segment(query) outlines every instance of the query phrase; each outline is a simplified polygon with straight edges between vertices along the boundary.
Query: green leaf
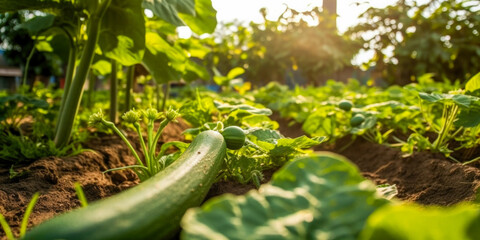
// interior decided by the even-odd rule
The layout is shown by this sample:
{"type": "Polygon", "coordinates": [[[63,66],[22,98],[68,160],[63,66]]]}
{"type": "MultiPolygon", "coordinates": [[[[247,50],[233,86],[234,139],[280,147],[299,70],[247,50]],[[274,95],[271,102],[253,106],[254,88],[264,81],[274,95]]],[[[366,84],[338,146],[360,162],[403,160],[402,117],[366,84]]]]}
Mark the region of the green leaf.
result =
{"type": "Polygon", "coordinates": [[[100,76],[105,76],[111,73],[111,70],[112,66],[110,61],[104,60],[100,60],[91,65],[91,69],[93,70],[95,75],[100,76]]]}
{"type": "Polygon", "coordinates": [[[229,79],[233,79],[239,76],[244,73],[245,73],[245,70],[244,69],[240,67],[237,67],[232,69],[228,72],[227,77],[229,79]]]}
{"type": "Polygon", "coordinates": [[[56,16],[49,14],[42,16],[37,16],[19,25],[18,28],[21,28],[26,29],[31,36],[35,36],[42,31],[47,29],[51,27],[53,24],[56,16]]]}
{"type": "Polygon", "coordinates": [[[142,6],[142,0],[112,0],[112,3],[111,3],[102,19],[100,39],[98,43],[102,52],[106,57],[111,58],[117,61],[122,65],[129,66],[141,62],[145,51],[145,23],[142,6]]]}
{"type": "Polygon", "coordinates": [[[268,116],[272,114],[271,110],[267,108],[258,108],[245,104],[231,105],[227,103],[222,103],[218,101],[214,101],[215,106],[221,111],[225,111],[232,112],[236,110],[243,110],[251,114],[255,114],[266,115],[268,116]]]}
{"type": "Polygon", "coordinates": [[[195,15],[195,0],[143,0],[143,7],[150,10],[158,17],[174,25],[179,26],[185,26],[184,22],[179,18],[178,14],[183,13],[191,15],[195,15]]]}
{"type": "Polygon", "coordinates": [[[283,136],[278,131],[264,128],[253,128],[248,130],[247,134],[254,136],[257,138],[257,141],[261,141],[273,143],[277,141],[276,140],[283,138],[283,136]]]}
{"type": "Polygon", "coordinates": [[[432,239],[439,240],[462,239],[477,239],[480,234],[480,210],[477,206],[467,205],[461,205],[452,207],[442,208],[431,206],[403,205],[398,205],[394,206],[386,206],[373,213],[368,219],[365,229],[362,231],[360,239],[412,239],[425,240],[432,239]]]}
{"type": "Polygon", "coordinates": [[[213,33],[216,27],[217,23],[216,14],[216,10],[213,8],[211,0],[195,0],[195,13],[191,14],[187,13],[187,14],[180,13],[178,14],[180,17],[193,32],[197,34],[213,33]]]}
{"type": "Polygon", "coordinates": [[[269,151],[270,156],[275,157],[286,157],[293,154],[302,152],[302,149],[307,149],[320,144],[326,140],[326,137],[312,139],[306,136],[303,136],[292,139],[290,138],[284,138],[278,139],[274,148],[269,151]]]}
{"type": "Polygon", "coordinates": [[[185,69],[185,65],[186,57],[183,51],[176,47],[171,45],[156,33],[150,32],[146,32],[146,41],[147,50],[143,59],[143,63],[158,83],[166,83],[172,81],[180,80],[182,74],[185,69]]]}
{"type": "Polygon", "coordinates": [[[441,94],[435,93],[427,94],[429,93],[420,92],[419,94],[420,98],[429,102],[434,103],[439,102],[443,103],[447,103],[449,102],[454,103],[460,106],[460,107],[469,108],[470,106],[473,102],[479,102],[480,98],[474,96],[461,94],[441,94]]]}
{"type": "Polygon", "coordinates": [[[472,108],[467,110],[468,109],[463,110],[459,113],[458,118],[454,123],[455,126],[460,127],[474,127],[480,124],[480,109],[476,108],[472,108]]]}
{"type": "Polygon", "coordinates": [[[52,9],[56,9],[73,8],[73,0],[0,0],[0,12],[12,12],[22,10],[37,10],[52,9]]]}
{"type": "Polygon", "coordinates": [[[184,77],[185,80],[189,82],[191,81],[198,80],[198,78],[205,80],[209,80],[210,79],[210,75],[206,68],[190,59],[188,59],[185,66],[186,74],[184,77]]]}
{"type": "Polygon", "coordinates": [[[470,79],[468,81],[466,84],[465,89],[468,92],[473,92],[480,89],[480,72],[479,72],[470,79]]]}
{"type": "Polygon", "coordinates": [[[341,156],[330,153],[319,154],[300,158],[289,163],[276,173],[270,183],[262,185],[258,191],[251,191],[244,196],[225,195],[207,201],[202,207],[188,210],[181,222],[183,230],[182,239],[349,239],[356,239],[363,227],[367,218],[373,211],[386,204],[388,201],[377,197],[375,193],[375,186],[363,178],[356,167],[341,156]]]}

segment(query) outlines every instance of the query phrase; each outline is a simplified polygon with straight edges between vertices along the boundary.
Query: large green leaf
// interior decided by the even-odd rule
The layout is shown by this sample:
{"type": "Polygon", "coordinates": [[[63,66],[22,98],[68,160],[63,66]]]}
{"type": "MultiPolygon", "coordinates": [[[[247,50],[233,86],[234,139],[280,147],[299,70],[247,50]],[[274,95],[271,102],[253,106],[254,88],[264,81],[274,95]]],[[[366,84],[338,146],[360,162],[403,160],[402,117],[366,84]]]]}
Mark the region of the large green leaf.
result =
{"type": "Polygon", "coordinates": [[[270,109],[266,108],[258,108],[245,104],[232,105],[227,103],[223,103],[218,101],[214,101],[214,103],[218,110],[232,112],[238,110],[242,110],[247,112],[251,114],[257,114],[271,116],[272,112],[270,109]]]}
{"type": "Polygon", "coordinates": [[[179,13],[180,17],[192,31],[198,34],[209,33],[213,33],[216,27],[217,23],[216,14],[216,10],[212,6],[211,0],[195,0],[195,14],[187,14],[179,13]]]}
{"type": "Polygon", "coordinates": [[[210,75],[205,66],[203,66],[190,59],[188,59],[185,64],[186,64],[185,67],[186,73],[183,79],[189,82],[200,79],[207,80],[209,80],[210,79],[210,75]]]}
{"type": "Polygon", "coordinates": [[[357,168],[341,156],[330,153],[320,153],[307,157],[302,157],[289,163],[275,174],[269,184],[262,185],[258,191],[254,190],[243,196],[224,195],[206,202],[202,207],[188,210],[181,222],[183,228],[182,237],[186,239],[350,239],[356,239],[369,215],[378,208],[389,202],[376,196],[374,185],[362,177],[357,168]]]}
{"type": "Polygon", "coordinates": [[[22,10],[37,10],[52,9],[56,9],[73,8],[73,3],[72,5],[73,0],[0,0],[0,12],[10,12],[22,10]]]}
{"type": "Polygon", "coordinates": [[[361,234],[360,239],[367,240],[372,240],[376,239],[380,240],[387,239],[397,240],[404,239],[429,240],[433,239],[438,240],[448,240],[455,239],[472,240],[477,239],[480,235],[480,210],[478,206],[466,205],[444,208],[428,206],[404,205],[398,205],[396,206],[388,206],[380,209],[371,215],[368,220],[366,227],[361,234]]]}
{"type": "Polygon", "coordinates": [[[40,32],[45,30],[49,28],[53,25],[55,18],[55,16],[50,14],[46,14],[48,15],[41,16],[37,16],[25,22],[17,27],[26,29],[31,36],[35,36],[36,35],[40,32]]]}
{"type": "Polygon", "coordinates": [[[185,61],[187,61],[187,58],[184,52],[176,46],[171,45],[156,33],[150,32],[146,32],[146,50],[145,55],[143,59],[143,63],[158,83],[166,83],[170,81],[180,80],[182,74],[185,70],[185,61]]]}
{"type": "Polygon", "coordinates": [[[461,107],[468,108],[470,107],[472,103],[480,101],[480,98],[474,96],[461,94],[448,94],[428,93],[420,92],[419,95],[420,98],[429,102],[436,103],[438,102],[443,103],[454,103],[461,107]]]}
{"type": "Polygon", "coordinates": [[[195,15],[195,0],[143,0],[143,8],[149,9],[158,17],[174,25],[179,26],[183,26],[186,24],[179,18],[178,14],[182,13],[190,15],[195,15]]]}
{"type": "Polygon", "coordinates": [[[145,23],[142,6],[142,0],[113,0],[103,18],[102,21],[100,38],[98,42],[103,54],[108,57],[114,59],[123,65],[129,66],[138,63],[142,61],[143,56],[145,49],[145,23]]]}
{"type": "Polygon", "coordinates": [[[475,75],[466,83],[465,90],[468,92],[473,92],[480,89],[480,72],[475,75]]]}

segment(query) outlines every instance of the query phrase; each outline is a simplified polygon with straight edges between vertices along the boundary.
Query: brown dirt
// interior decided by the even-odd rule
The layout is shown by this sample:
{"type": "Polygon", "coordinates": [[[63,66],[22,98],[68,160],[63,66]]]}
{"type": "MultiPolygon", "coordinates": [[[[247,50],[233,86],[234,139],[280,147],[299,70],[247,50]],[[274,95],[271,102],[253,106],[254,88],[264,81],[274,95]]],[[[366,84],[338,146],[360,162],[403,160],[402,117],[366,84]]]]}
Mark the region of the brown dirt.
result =
{"type": "MultiPolygon", "coordinates": [[[[12,228],[15,235],[19,232],[20,225],[25,209],[34,193],[39,192],[40,196],[30,217],[29,228],[58,214],[79,207],[80,203],[76,195],[73,185],[76,182],[80,183],[89,202],[108,197],[137,184],[138,180],[135,174],[129,170],[112,172],[104,174],[102,172],[109,169],[134,164],[135,160],[126,146],[118,136],[99,133],[85,144],[84,148],[94,151],[86,151],[78,155],[69,157],[46,157],[26,166],[17,167],[14,171],[26,173],[21,177],[9,179],[9,169],[0,169],[0,211],[12,228]]],[[[178,124],[170,124],[165,128],[159,144],[169,141],[178,140],[184,140],[181,132],[189,126],[181,120],[178,124]]],[[[132,143],[139,143],[135,133],[131,132],[128,137],[132,143]]],[[[0,239],[6,239],[4,232],[0,229],[0,239]]],[[[140,149],[139,145],[135,148],[140,149]]]]}
{"type": "MultiPolygon", "coordinates": [[[[138,180],[133,172],[125,171],[102,174],[104,170],[127,165],[134,164],[135,160],[129,152],[125,144],[115,135],[98,134],[97,138],[91,139],[84,147],[94,151],[88,151],[76,156],[59,158],[51,157],[41,159],[30,165],[16,168],[17,172],[27,172],[24,176],[13,179],[9,179],[8,169],[0,169],[0,211],[11,225],[15,234],[19,232],[19,226],[26,207],[32,195],[36,192],[41,192],[40,197],[30,218],[29,228],[58,214],[81,206],[73,188],[73,182],[80,182],[89,202],[110,196],[137,184],[138,180]]],[[[398,198],[407,201],[412,201],[422,204],[450,205],[463,201],[474,200],[476,192],[480,186],[480,172],[478,168],[454,163],[440,155],[428,153],[417,153],[409,157],[404,158],[399,150],[357,139],[349,148],[340,153],[348,158],[358,166],[365,177],[372,180],[377,184],[396,184],[399,191],[398,198]]],[[[210,198],[224,193],[243,194],[254,188],[254,185],[244,185],[232,182],[223,181],[214,184],[206,198],[210,198]]],[[[187,124],[182,121],[178,124],[171,124],[165,129],[161,142],[176,140],[183,140],[181,132],[187,128],[187,124]]],[[[299,123],[287,128],[288,120],[274,119],[280,122],[280,132],[289,137],[297,137],[304,134],[299,123]]],[[[343,145],[341,141],[330,149],[321,148],[317,150],[330,150],[336,152],[343,145]]],[[[266,172],[264,182],[269,181],[273,172],[266,172]]],[[[135,134],[131,134],[130,138],[136,143],[135,134]]],[[[7,239],[0,230],[0,239],[7,239]]]]}
{"type": "Polygon", "coordinates": [[[331,150],[345,156],[358,166],[364,176],[377,184],[396,184],[399,193],[396,197],[402,200],[414,202],[427,205],[450,205],[464,201],[471,201],[475,199],[476,193],[480,186],[480,169],[472,166],[467,166],[453,162],[440,154],[435,154],[428,152],[420,152],[407,157],[398,149],[369,142],[362,139],[357,139],[352,145],[342,152],[337,151],[343,144],[337,144],[338,147],[331,150]]]}
{"type": "MultiPolygon", "coordinates": [[[[468,165],[467,166],[453,162],[440,154],[435,154],[428,152],[416,153],[408,157],[403,157],[404,154],[399,149],[369,142],[359,137],[353,144],[343,151],[339,150],[351,141],[349,136],[339,140],[336,144],[329,146],[323,144],[314,150],[333,151],[345,156],[358,166],[363,175],[377,184],[395,184],[398,189],[398,193],[397,198],[405,201],[409,201],[427,205],[450,205],[464,201],[470,201],[475,200],[476,194],[480,187],[480,164],[468,165]]],[[[277,113],[271,117],[280,124],[280,132],[285,136],[294,138],[305,134],[302,129],[300,124],[296,123],[291,126],[286,125],[291,121],[281,118],[277,113]]],[[[476,151],[472,158],[478,156],[476,151]]]]}

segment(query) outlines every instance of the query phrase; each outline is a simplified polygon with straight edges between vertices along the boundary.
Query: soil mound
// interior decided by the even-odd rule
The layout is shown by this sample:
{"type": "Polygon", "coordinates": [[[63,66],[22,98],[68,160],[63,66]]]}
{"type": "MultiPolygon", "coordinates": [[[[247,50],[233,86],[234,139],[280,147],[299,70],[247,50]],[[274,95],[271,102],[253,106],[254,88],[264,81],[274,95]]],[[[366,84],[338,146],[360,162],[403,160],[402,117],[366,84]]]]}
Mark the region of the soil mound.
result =
{"type": "Polygon", "coordinates": [[[345,156],[358,166],[365,177],[372,180],[377,184],[394,184],[397,186],[399,193],[397,197],[402,200],[415,202],[427,205],[450,205],[464,201],[470,201],[475,199],[476,193],[480,186],[480,170],[476,167],[455,163],[440,154],[435,154],[428,152],[415,153],[407,157],[403,157],[404,154],[398,149],[382,145],[369,142],[362,139],[358,139],[348,148],[341,153],[335,149],[333,151],[345,156]]]}
{"type": "MultiPolygon", "coordinates": [[[[139,180],[131,170],[111,172],[104,174],[102,172],[113,168],[136,164],[136,161],[124,142],[117,136],[98,133],[96,137],[92,137],[83,147],[88,150],[78,155],[69,157],[49,157],[38,160],[27,166],[15,167],[15,172],[24,173],[21,177],[10,179],[9,169],[0,169],[0,210],[12,228],[14,234],[18,234],[25,209],[35,192],[39,192],[40,196],[29,220],[29,228],[54,216],[81,206],[74,188],[74,182],[80,183],[88,201],[92,202],[99,199],[105,198],[138,184],[139,180]]],[[[184,141],[182,133],[188,126],[184,121],[177,123],[170,123],[164,130],[159,144],[169,141],[184,141]]],[[[136,134],[132,132],[127,132],[129,140],[137,150],[141,148],[136,134]]],[[[6,239],[3,230],[0,230],[0,239],[6,239]]]]}

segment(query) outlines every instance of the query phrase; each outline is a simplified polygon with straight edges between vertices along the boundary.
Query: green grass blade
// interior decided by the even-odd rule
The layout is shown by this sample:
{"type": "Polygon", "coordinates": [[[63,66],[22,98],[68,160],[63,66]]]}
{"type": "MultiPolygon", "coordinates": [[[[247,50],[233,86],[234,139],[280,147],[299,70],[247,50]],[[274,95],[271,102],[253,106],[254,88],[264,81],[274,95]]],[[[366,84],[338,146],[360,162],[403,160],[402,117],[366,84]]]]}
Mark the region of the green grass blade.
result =
{"type": "Polygon", "coordinates": [[[3,228],[8,240],[15,240],[15,237],[14,237],[10,227],[9,225],[2,214],[0,212],[0,223],[2,227],[3,228]]]}
{"type": "Polygon", "coordinates": [[[80,202],[82,207],[87,207],[88,205],[88,203],[82,188],[80,184],[81,183],[75,182],[74,185],[75,190],[78,198],[80,202]]]}
{"type": "Polygon", "coordinates": [[[30,215],[39,197],[39,193],[37,191],[33,196],[29,204],[28,205],[22,220],[20,232],[20,238],[22,238],[25,234],[27,229],[28,221],[30,215]]]}

